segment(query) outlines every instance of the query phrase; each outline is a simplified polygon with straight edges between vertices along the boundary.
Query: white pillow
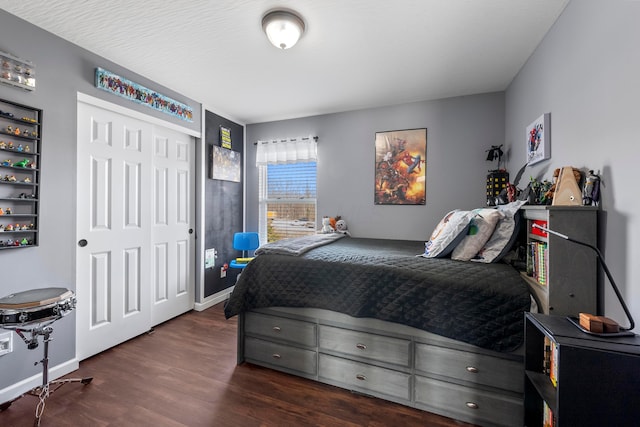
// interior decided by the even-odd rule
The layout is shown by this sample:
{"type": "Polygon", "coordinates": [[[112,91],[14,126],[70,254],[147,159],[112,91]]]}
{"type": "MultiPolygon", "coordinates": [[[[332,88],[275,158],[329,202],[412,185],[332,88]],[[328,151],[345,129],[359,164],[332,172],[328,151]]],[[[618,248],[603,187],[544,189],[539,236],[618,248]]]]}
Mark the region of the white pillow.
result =
{"type": "Polygon", "coordinates": [[[468,261],[478,253],[489,239],[494,231],[499,220],[503,218],[505,214],[495,209],[477,209],[471,212],[475,214],[471,220],[467,234],[454,249],[450,257],[455,260],[468,261]]]}
{"type": "Polygon", "coordinates": [[[510,250],[518,235],[519,231],[520,214],[518,209],[527,202],[519,200],[505,205],[499,205],[496,209],[504,214],[504,218],[499,221],[492,235],[481,250],[470,261],[487,263],[491,263],[499,261],[510,250]]]}
{"type": "Polygon", "coordinates": [[[432,233],[429,241],[425,243],[425,252],[423,256],[429,258],[440,258],[449,255],[453,250],[465,236],[467,232],[472,215],[470,211],[464,211],[455,209],[446,214],[436,227],[432,233]]]}

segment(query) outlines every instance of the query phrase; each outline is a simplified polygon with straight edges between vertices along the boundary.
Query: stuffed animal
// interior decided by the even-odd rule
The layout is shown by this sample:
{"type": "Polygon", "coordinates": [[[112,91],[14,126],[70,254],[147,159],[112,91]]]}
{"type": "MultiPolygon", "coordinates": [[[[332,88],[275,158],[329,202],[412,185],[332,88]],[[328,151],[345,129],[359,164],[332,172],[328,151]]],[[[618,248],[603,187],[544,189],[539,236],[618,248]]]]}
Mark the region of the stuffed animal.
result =
{"type": "Polygon", "coordinates": [[[337,233],[338,232],[344,234],[348,236],[351,236],[347,228],[346,220],[340,219],[336,221],[336,223],[335,228],[337,233]]]}
{"type": "Polygon", "coordinates": [[[321,232],[325,234],[335,232],[335,230],[331,225],[331,220],[332,219],[327,216],[322,217],[322,228],[321,232]]]}

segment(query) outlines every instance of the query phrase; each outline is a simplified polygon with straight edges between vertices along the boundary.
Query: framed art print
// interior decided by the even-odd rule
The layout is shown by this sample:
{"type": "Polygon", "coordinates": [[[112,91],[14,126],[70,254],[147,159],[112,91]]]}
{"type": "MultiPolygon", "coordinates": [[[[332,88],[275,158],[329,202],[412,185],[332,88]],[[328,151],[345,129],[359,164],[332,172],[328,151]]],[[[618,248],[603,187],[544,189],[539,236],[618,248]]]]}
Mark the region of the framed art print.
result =
{"type": "Polygon", "coordinates": [[[241,157],[240,153],[214,145],[212,147],[211,157],[210,178],[213,179],[237,182],[241,182],[241,157]]]}
{"type": "Polygon", "coordinates": [[[378,205],[424,205],[426,201],[426,164],[427,128],[379,132],[375,136],[375,180],[374,203],[378,205]]]}
{"type": "Polygon", "coordinates": [[[532,123],[526,128],[527,138],[527,144],[526,148],[527,158],[527,165],[532,165],[547,159],[551,158],[550,147],[550,113],[545,113],[532,123]]]}

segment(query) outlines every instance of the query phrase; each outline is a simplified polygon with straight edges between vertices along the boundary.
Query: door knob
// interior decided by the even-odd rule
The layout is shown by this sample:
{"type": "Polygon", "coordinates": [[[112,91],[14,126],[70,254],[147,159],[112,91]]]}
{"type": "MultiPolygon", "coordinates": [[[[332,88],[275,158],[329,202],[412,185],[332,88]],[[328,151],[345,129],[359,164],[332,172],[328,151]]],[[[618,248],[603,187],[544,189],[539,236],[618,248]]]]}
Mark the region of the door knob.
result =
{"type": "Polygon", "coordinates": [[[88,243],[86,239],[82,239],[78,241],[78,245],[81,247],[83,247],[87,246],[88,243]]]}

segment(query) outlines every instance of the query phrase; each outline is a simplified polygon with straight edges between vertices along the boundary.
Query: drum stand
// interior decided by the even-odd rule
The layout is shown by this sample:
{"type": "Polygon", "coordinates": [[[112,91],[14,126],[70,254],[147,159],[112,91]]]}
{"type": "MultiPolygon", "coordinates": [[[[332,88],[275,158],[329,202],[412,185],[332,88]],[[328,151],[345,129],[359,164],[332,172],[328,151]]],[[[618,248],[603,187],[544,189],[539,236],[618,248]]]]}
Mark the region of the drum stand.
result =
{"type": "MultiPolygon", "coordinates": [[[[42,385],[35,388],[25,393],[39,398],[39,402],[36,408],[34,426],[40,426],[40,421],[45,408],[46,399],[55,391],[67,383],[78,382],[84,385],[89,384],[94,377],[48,380],[48,363],[49,343],[52,339],[50,337],[54,329],[48,325],[58,319],[54,319],[48,322],[39,324],[29,329],[14,328],[15,331],[22,339],[26,343],[29,351],[38,347],[38,336],[43,335],[44,351],[43,359],[35,364],[41,363],[43,370],[42,385]],[[31,338],[29,339],[22,333],[25,332],[31,332],[31,338]]],[[[13,401],[3,404],[1,410],[7,409],[13,401]]],[[[23,396],[19,396],[14,401],[18,399],[23,396]]]]}

